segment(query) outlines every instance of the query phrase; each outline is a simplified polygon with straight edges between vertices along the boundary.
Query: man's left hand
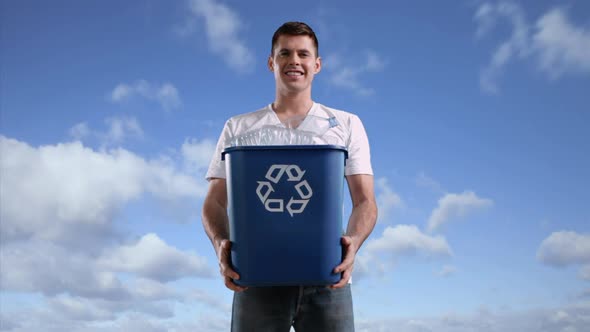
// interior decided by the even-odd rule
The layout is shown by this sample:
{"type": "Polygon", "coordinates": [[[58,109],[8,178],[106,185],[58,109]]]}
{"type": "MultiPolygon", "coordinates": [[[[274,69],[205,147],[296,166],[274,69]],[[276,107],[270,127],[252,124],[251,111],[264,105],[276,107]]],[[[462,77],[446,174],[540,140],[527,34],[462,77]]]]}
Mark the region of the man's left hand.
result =
{"type": "Polygon", "coordinates": [[[356,244],[351,236],[345,236],[347,235],[341,237],[341,242],[343,250],[343,262],[334,269],[334,273],[342,273],[342,277],[339,282],[328,287],[334,289],[341,288],[347,285],[351,277],[354,265],[355,256],[358,249],[356,244]]]}

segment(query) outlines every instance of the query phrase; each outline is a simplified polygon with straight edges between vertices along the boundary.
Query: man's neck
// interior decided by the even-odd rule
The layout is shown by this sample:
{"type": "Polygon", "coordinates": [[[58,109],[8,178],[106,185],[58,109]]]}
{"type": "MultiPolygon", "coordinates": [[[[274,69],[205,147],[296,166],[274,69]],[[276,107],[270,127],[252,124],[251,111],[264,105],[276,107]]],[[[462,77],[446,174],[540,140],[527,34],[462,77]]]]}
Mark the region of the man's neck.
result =
{"type": "Polygon", "coordinates": [[[313,102],[310,95],[284,96],[277,96],[275,101],[272,105],[274,111],[281,120],[291,117],[296,116],[305,116],[311,108],[313,104],[313,102]]]}

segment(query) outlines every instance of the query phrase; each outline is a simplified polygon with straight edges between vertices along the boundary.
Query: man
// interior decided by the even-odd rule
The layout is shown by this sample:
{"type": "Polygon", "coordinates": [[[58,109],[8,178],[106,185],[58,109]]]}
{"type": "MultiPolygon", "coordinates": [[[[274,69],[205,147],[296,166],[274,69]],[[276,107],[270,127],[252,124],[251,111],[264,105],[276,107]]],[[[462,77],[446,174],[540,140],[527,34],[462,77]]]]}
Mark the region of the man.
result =
{"type": "Polygon", "coordinates": [[[292,325],[296,331],[336,331],[354,331],[354,324],[350,280],[356,253],[374,228],[377,216],[368,139],[361,121],[356,115],[326,107],[313,101],[311,97],[312,80],[321,69],[317,38],[310,26],[300,22],[287,22],[277,29],[272,39],[271,53],[268,59],[268,69],[275,74],[276,95],[273,103],[258,111],[232,117],[226,122],[208,171],[209,189],[203,206],[202,217],[204,227],[213,244],[219,261],[220,271],[226,287],[234,291],[234,298],[232,314],[232,331],[289,331],[292,325]],[[343,262],[334,269],[334,273],[342,273],[341,281],[328,287],[243,287],[232,282],[239,279],[239,275],[231,268],[229,232],[227,209],[227,194],[224,165],[220,158],[221,152],[236,135],[268,125],[283,125],[291,119],[301,119],[308,115],[336,118],[337,122],[325,135],[337,140],[337,144],[344,146],[349,150],[345,173],[353,205],[346,232],[341,241],[343,248],[343,262]]]}

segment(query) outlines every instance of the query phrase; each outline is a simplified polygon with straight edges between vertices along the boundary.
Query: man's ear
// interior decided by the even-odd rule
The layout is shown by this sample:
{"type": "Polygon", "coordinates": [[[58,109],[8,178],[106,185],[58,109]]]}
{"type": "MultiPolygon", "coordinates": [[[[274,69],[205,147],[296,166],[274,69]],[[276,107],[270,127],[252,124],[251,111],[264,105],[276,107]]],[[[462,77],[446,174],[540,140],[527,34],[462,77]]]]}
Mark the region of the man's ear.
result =
{"type": "Polygon", "coordinates": [[[273,72],[274,70],[274,63],[272,55],[268,57],[268,59],[267,64],[270,71],[273,72]]]}
{"type": "Polygon", "coordinates": [[[315,74],[319,73],[321,70],[322,65],[322,61],[321,57],[318,56],[316,59],[315,64],[315,74]]]}

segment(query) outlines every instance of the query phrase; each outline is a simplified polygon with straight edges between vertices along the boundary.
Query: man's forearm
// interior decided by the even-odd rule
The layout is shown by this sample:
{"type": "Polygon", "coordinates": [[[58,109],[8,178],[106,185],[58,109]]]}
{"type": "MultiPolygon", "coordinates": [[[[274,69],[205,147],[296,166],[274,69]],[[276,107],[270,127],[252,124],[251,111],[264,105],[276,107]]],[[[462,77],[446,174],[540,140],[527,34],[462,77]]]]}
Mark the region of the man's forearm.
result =
{"type": "Polygon", "coordinates": [[[371,233],[375,226],[377,217],[377,207],[374,200],[367,199],[354,206],[349,220],[346,234],[352,238],[355,243],[357,251],[358,251],[366,239],[371,233]]]}
{"type": "Polygon", "coordinates": [[[216,251],[219,246],[219,242],[224,239],[229,239],[229,223],[226,209],[221,205],[206,201],[203,208],[202,217],[203,226],[216,251]]]}
{"type": "Polygon", "coordinates": [[[213,245],[217,254],[221,241],[229,238],[229,225],[227,211],[227,198],[226,183],[225,179],[218,178],[210,179],[209,189],[203,204],[202,213],[202,221],[204,229],[213,245]]]}

